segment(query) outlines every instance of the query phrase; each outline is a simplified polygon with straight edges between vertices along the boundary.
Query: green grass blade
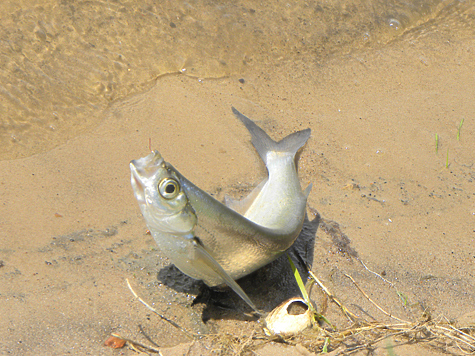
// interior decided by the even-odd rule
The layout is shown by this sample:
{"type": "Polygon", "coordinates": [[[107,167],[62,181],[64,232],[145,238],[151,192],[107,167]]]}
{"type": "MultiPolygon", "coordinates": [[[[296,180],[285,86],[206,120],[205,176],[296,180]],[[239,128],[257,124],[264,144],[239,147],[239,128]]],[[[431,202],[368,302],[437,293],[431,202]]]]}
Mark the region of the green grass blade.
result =
{"type": "Polygon", "coordinates": [[[294,264],[290,256],[287,254],[288,259],[291,266],[292,271],[294,275],[294,277],[298,285],[302,295],[303,299],[304,299],[310,308],[312,305],[310,301],[309,297],[302,279],[298,270],[294,264]]]}
{"type": "Polygon", "coordinates": [[[324,322],[328,325],[334,330],[336,330],[336,329],[331,323],[324,315],[317,313],[316,312],[315,318],[318,320],[320,320],[324,322]]]}
{"type": "Polygon", "coordinates": [[[457,135],[457,141],[459,141],[460,137],[460,133],[462,126],[464,122],[464,118],[463,117],[459,125],[457,135]]]}
{"type": "Polygon", "coordinates": [[[407,305],[408,297],[404,294],[398,291],[397,290],[397,294],[402,302],[405,308],[407,305]]]}
{"type": "Polygon", "coordinates": [[[324,316],[318,313],[314,307],[309,297],[306,289],[302,279],[298,270],[290,257],[287,253],[287,257],[289,262],[295,279],[297,283],[303,298],[309,309],[312,311],[313,315],[313,321],[315,321],[315,319],[322,320],[326,323],[333,329],[335,329],[328,319],[324,316]]]}
{"type": "Polygon", "coordinates": [[[324,341],[324,345],[323,346],[321,354],[322,352],[322,354],[327,353],[328,353],[328,347],[330,339],[329,337],[326,337],[324,341]]]}
{"type": "Polygon", "coordinates": [[[394,348],[391,341],[389,340],[387,340],[386,345],[386,349],[388,356],[396,356],[396,354],[394,350],[394,348]]]}

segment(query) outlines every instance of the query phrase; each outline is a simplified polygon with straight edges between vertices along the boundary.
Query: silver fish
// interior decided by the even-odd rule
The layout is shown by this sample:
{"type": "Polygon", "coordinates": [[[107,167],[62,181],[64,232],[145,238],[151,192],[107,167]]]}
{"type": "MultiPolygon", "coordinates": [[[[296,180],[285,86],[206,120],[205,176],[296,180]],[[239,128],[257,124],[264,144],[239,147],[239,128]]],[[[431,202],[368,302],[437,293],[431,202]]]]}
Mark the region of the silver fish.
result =
{"type": "Polygon", "coordinates": [[[258,311],[254,304],[235,281],[270,263],[286,251],[293,243],[302,229],[306,211],[306,204],[311,185],[302,192],[295,163],[295,154],[306,142],[310,136],[310,128],[291,134],[278,142],[273,140],[251,120],[232,107],[233,112],[242,122],[251,133],[253,145],[266,165],[269,176],[241,201],[226,199],[224,204],[218,201],[189,181],[172,166],[164,160],[157,150],[147,156],[130,162],[132,188],[147,225],[160,249],[182,272],[195,279],[202,280],[209,286],[226,284],[230,287],[255,310],[258,311]]]}

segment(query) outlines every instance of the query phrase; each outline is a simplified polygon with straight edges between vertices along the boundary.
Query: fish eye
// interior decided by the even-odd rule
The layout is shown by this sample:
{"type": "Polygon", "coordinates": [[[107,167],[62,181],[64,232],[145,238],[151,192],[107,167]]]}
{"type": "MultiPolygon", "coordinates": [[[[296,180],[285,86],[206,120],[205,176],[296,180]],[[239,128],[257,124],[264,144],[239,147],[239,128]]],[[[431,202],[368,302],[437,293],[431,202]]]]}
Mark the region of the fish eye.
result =
{"type": "Polygon", "coordinates": [[[167,200],[175,198],[178,194],[180,189],[178,182],[174,179],[170,178],[165,178],[160,181],[160,182],[158,186],[158,189],[161,196],[167,200]]]}

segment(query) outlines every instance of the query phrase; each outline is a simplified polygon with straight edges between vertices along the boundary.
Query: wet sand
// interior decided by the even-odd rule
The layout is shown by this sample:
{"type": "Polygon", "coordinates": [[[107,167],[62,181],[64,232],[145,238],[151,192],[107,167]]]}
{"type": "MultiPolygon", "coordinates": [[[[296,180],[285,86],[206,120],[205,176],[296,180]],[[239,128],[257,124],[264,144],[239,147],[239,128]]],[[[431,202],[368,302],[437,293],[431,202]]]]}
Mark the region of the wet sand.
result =
{"type": "MultiPolygon", "coordinates": [[[[305,59],[279,62],[265,69],[219,79],[200,80],[179,74],[162,75],[151,89],[114,104],[104,113],[101,125],[49,151],[26,158],[0,162],[1,201],[0,210],[0,300],[1,353],[19,355],[134,355],[132,349],[113,350],[102,345],[111,332],[149,344],[144,335],[148,335],[167,354],[185,354],[191,346],[189,338],[151,313],[132,297],[124,279],[128,278],[137,293],[160,312],[190,331],[204,334],[220,334],[246,341],[250,335],[263,335],[261,323],[247,319],[242,312],[247,307],[233,295],[224,293],[222,304],[231,306],[227,309],[205,304],[191,305],[200,287],[175,271],[155,245],[140,214],[129,183],[129,161],[146,155],[150,147],[157,150],[183,174],[202,189],[221,196],[225,192],[237,194],[259,183],[266,171],[249,141],[248,133],[232,115],[231,105],[253,119],[276,139],[303,128],[312,127],[312,137],[300,155],[299,170],[302,185],[313,184],[308,205],[319,212],[324,223],[335,226],[352,241],[348,246],[368,268],[390,280],[395,289],[363,267],[337,243],[341,235],[331,236],[321,224],[316,236],[312,271],[356,314],[367,319],[389,320],[362,296],[344,274],[350,274],[375,302],[399,318],[415,321],[426,311],[464,325],[474,325],[475,211],[474,165],[475,127],[473,123],[475,83],[473,30],[449,15],[433,27],[431,22],[395,41],[329,57],[324,63],[305,59]],[[202,319],[205,312],[212,316],[205,324],[202,319]],[[463,118],[464,122],[457,140],[458,127],[463,118]],[[405,305],[396,292],[407,298],[405,305]],[[436,153],[435,133],[439,139],[436,153]],[[169,273],[175,281],[166,280],[169,273]]],[[[259,284],[251,279],[244,281],[259,307],[270,309],[293,292],[272,296],[267,289],[259,293],[259,284]]],[[[427,343],[395,347],[397,355],[432,355],[445,353],[427,343]]],[[[194,354],[212,354],[213,344],[210,338],[192,345],[194,354]]],[[[348,325],[332,307],[325,314],[340,329],[348,325]]],[[[272,344],[256,350],[259,355],[276,354],[278,346],[272,344]]],[[[299,348],[287,346],[286,354],[298,354],[299,348]]],[[[322,299],[315,287],[313,296],[319,304],[322,299]]],[[[376,354],[386,354],[382,343],[376,354]]]]}

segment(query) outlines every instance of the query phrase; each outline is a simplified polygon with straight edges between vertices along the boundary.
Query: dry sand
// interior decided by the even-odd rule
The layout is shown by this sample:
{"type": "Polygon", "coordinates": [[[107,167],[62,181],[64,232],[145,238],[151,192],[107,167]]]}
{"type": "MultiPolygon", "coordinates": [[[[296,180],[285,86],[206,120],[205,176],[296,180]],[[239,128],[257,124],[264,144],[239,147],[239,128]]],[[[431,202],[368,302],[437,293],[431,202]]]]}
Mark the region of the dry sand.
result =
{"type": "MultiPolygon", "coordinates": [[[[213,353],[211,338],[190,345],[190,340],[182,333],[157,317],[135,300],[125,284],[128,277],[136,292],[163,314],[191,332],[226,336],[237,350],[250,335],[262,335],[262,324],[242,316],[247,307],[230,293],[224,294],[222,304],[237,305],[229,310],[206,304],[191,305],[199,287],[172,269],[149,236],[130,187],[128,162],[147,154],[149,147],[156,149],[185,176],[206,191],[235,193],[255,185],[265,176],[265,168],[250,143],[248,133],[232,115],[231,105],[253,119],[277,140],[298,129],[310,127],[313,135],[300,156],[299,173],[303,186],[313,183],[308,205],[319,212],[326,223],[337,223],[361,261],[370,269],[384,276],[397,287],[392,288],[343,250],[321,226],[317,233],[312,271],[355,313],[367,319],[388,320],[367,301],[343,274],[348,272],[380,306],[405,320],[417,320],[424,310],[460,323],[474,325],[475,299],[475,119],[475,38],[471,27],[454,28],[450,17],[435,29],[429,24],[415,35],[408,33],[397,41],[331,57],[323,63],[303,61],[281,61],[266,69],[219,79],[199,80],[178,74],[159,77],[153,89],[116,103],[105,112],[100,126],[50,151],[21,159],[0,162],[0,279],[0,353],[18,355],[135,355],[131,349],[113,350],[102,345],[111,332],[149,344],[146,334],[161,348],[164,355],[213,353]],[[205,312],[212,316],[205,324],[201,319],[205,312]],[[408,299],[404,306],[396,291],[408,299]],[[457,140],[458,126],[463,118],[464,122],[457,140]],[[434,135],[439,137],[437,154],[434,135]],[[176,281],[166,280],[167,273],[176,281]]],[[[245,281],[258,305],[269,310],[289,295],[271,295],[250,280],[245,281]]],[[[443,355],[444,349],[431,348],[430,343],[395,347],[396,355],[443,355]]],[[[301,346],[270,345],[256,350],[257,355],[305,354],[301,346]]],[[[331,308],[326,316],[341,328],[348,325],[331,308]]],[[[383,342],[375,354],[386,355],[383,342]]],[[[320,303],[319,291],[314,287],[315,300],[320,303]]]]}

